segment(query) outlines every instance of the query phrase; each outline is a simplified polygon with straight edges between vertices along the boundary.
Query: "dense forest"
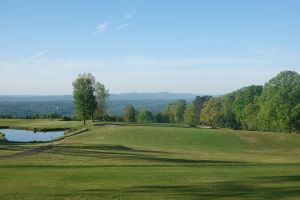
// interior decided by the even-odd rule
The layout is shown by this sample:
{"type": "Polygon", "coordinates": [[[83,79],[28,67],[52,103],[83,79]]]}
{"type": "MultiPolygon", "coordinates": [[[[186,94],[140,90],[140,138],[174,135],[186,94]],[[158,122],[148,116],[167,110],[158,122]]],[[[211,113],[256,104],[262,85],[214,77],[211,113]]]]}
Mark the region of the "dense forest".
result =
{"type": "Polygon", "coordinates": [[[221,127],[236,128],[250,130],[252,130],[286,132],[298,132],[300,129],[300,76],[298,73],[291,71],[285,71],[280,73],[269,81],[263,86],[252,86],[246,87],[226,95],[219,98],[212,98],[203,105],[200,116],[201,121],[206,124],[217,127],[221,127]]]}
{"type": "Polygon", "coordinates": [[[131,105],[124,109],[123,120],[131,122],[135,121],[140,122],[175,123],[184,123],[193,126],[207,126],[223,128],[264,131],[287,132],[300,132],[300,75],[293,71],[283,71],[266,83],[264,86],[256,85],[245,87],[231,93],[217,97],[207,96],[197,96],[193,102],[189,103],[184,100],[179,100],[169,103],[161,112],[154,114],[147,110],[138,111],[131,105]]]}
{"type": "Polygon", "coordinates": [[[168,105],[166,109],[160,113],[166,121],[174,123],[186,123],[193,126],[206,125],[214,127],[218,127],[249,130],[251,130],[285,132],[300,132],[300,76],[298,73],[291,71],[283,71],[269,81],[263,86],[254,85],[240,89],[231,93],[218,97],[208,97],[210,96],[197,97],[192,104],[187,104],[184,100],[174,102],[168,105]]]}

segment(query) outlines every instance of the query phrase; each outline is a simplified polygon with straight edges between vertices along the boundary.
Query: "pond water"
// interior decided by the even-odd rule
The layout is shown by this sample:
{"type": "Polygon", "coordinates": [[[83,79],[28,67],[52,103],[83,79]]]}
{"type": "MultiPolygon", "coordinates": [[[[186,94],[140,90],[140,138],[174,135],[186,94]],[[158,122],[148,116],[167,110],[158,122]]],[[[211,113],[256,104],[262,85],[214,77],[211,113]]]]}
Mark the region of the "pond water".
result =
{"type": "Polygon", "coordinates": [[[0,129],[0,132],[4,134],[7,141],[16,142],[32,142],[36,141],[37,142],[46,141],[50,141],[55,139],[64,135],[64,131],[56,131],[40,132],[36,132],[28,130],[7,129],[0,129]]]}

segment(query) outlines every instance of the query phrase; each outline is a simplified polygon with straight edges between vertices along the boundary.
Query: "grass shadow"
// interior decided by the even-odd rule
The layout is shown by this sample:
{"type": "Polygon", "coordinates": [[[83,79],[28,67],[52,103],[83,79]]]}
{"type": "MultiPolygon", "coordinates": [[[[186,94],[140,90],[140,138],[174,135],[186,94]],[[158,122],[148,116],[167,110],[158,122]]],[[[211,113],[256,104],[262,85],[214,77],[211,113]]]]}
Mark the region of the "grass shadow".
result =
{"type": "Polygon", "coordinates": [[[157,163],[164,164],[185,164],[220,165],[247,165],[251,163],[245,162],[232,161],[214,160],[206,160],[204,159],[200,160],[181,158],[176,158],[171,152],[157,151],[148,150],[140,149],[136,149],[124,146],[118,145],[79,145],[71,144],[73,145],[60,144],[50,149],[47,153],[59,155],[64,155],[78,157],[78,156],[83,157],[93,158],[100,159],[115,159],[128,161],[129,163],[134,161],[147,162],[157,163]]]}
{"type": "MultiPolygon", "coordinates": [[[[224,181],[209,183],[211,182],[206,182],[195,185],[151,185],[135,186],[127,188],[122,188],[121,191],[120,198],[125,197],[125,199],[132,198],[136,199],[138,197],[148,196],[152,195],[153,199],[157,198],[162,199],[176,198],[193,199],[199,199],[203,200],[214,199],[264,199],[268,200],[271,199],[276,200],[292,198],[296,199],[300,197],[300,176],[276,176],[272,177],[262,177],[246,179],[239,181],[224,181]],[[291,181],[297,181],[298,185],[290,186],[286,185],[291,181]],[[262,185],[261,180],[264,179],[264,183],[268,183],[268,186],[262,185]]],[[[104,193],[103,189],[89,189],[82,192],[88,196],[94,196],[100,193],[104,193]]],[[[120,190],[110,191],[111,192],[120,193],[120,190]]]]}

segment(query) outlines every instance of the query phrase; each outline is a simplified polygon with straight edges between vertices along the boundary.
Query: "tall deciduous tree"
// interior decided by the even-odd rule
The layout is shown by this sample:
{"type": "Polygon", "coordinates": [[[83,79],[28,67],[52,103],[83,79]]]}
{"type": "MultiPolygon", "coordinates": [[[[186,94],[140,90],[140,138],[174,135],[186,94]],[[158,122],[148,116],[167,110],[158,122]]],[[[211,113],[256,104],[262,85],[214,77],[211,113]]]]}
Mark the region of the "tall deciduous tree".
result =
{"type": "Polygon", "coordinates": [[[253,124],[257,116],[253,114],[257,114],[258,108],[256,104],[258,99],[260,96],[263,90],[263,86],[253,85],[252,86],[246,87],[245,87],[234,92],[233,93],[235,99],[232,107],[234,112],[236,116],[236,119],[243,129],[249,129],[250,126],[252,128],[249,130],[255,130],[255,124],[253,124]],[[248,115],[252,115],[250,119],[248,115]]]}
{"type": "Polygon", "coordinates": [[[191,104],[187,106],[184,112],[184,123],[190,125],[190,126],[194,126],[195,124],[194,119],[195,113],[195,109],[193,104],[191,104]]]}
{"type": "Polygon", "coordinates": [[[105,87],[105,85],[97,81],[94,86],[95,88],[95,94],[97,106],[97,108],[95,112],[95,118],[99,119],[104,120],[104,119],[107,114],[107,112],[106,101],[109,96],[109,92],[105,87]]]}
{"type": "Polygon", "coordinates": [[[259,124],[257,119],[258,111],[259,113],[259,108],[256,104],[252,103],[251,103],[247,105],[246,105],[243,111],[244,113],[244,117],[242,122],[243,128],[243,129],[250,130],[259,130],[259,124]]]}
{"type": "Polygon", "coordinates": [[[261,96],[259,99],[259,104],[260,110],[258,116],[260,124],[260,129],[268,131],[277,131],[284,132],[299,131],[300,121],[300,75],[293,71],[283,71],[269,81],[265,85],[261,96]]]}
{"type": "Polygon", "coordinates": [[[236,119],[236,115],[233,109],[233,104],[235,100],[235,96],[233,94],[229,94],[224,96],[221,98],[221,103],[222,107],[221,112],[223,123],[223,127],[226,127],[236,129],[240,127],[240,126],[237,120],[236,119]]]}
{"type": "Polygon", "coordinates": [[[193,125],[195,126],[199,126],[200,122],[200,115],[203,104],[211,98],[213,97],[211,96],[197,96],[193,102],[194,110],[194,114],[193,125]]]}
{"type": "Polygon", "coordinates": [[[224,127],[225,124],[224,119],[222,112],[222,99],[220,98],[211,98],[209,101],[205,102],[201,111],[200,115],[200,119],[203,124],[209,125],[213,127],[224,127]]]}
{"type": "Polygon", "coordinates": [[[79,74],[76,80],[73,81],[73,88],[74,106],[76,117],[82,121],[83,119],[84,125],[86,120],[92,118],[97,105],[96,102],[94,94],[94,78],[89,72],[88,74],[84,73],[85,74],[79,74]]]}
{"type": "Polygon", "coordinates": [[[168,116],[170,122],[173,123],[182,123],[184,118],[184,113],[187,104],[185,100],[179,100],[174,102],[173,102],[168,105],[165,111],[165,112],[168,116]]]}

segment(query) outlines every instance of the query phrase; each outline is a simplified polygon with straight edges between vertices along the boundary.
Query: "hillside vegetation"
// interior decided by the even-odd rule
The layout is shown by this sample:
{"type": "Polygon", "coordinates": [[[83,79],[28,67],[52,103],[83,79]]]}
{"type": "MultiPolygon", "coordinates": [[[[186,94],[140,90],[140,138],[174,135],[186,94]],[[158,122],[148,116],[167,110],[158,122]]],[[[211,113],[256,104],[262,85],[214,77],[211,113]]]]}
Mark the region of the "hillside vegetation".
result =
{"type": "Polygon", "coordinates": [[[205,125],[207,126],[236,129],[281,132],[300,132],[300,76],[297,72],[291,71],[283,71],[262,86],[256,85],[245,87],[225,95],[216,97],[208,96],[197,96],[194,101],[190,104],[183,100],[179,100],[171,103],[160,113],[160,118],[162,122],[183,123],[193,126],[205,125]]]}

